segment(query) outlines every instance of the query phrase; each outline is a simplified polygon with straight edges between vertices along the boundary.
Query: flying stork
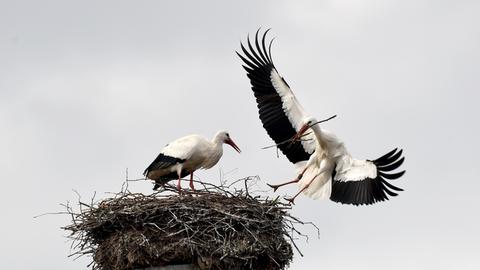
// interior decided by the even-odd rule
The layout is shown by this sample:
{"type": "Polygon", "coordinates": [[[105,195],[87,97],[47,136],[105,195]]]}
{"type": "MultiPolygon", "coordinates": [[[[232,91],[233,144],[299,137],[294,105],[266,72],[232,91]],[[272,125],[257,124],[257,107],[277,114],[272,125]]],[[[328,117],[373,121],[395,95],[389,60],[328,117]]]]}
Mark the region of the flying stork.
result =
{"type": "Polygon", "coordinates": [[[298,174],[296,178],[291,181],[276,185],[268,185],[276,191],[281,186],[299,182],[300,190],[294,197],[286,199],[292,203],[301,192],[314,199],[327,198],[339,203],[357,205],[367,205],[390,199],[387,195],[396,196],[398,191],[404,190],[389,183],[386,179],[392,180],[400,177],[406,172],[388,173],[396,169],[403,163],[402,150],[394,149],[381,157],[374,160],[362,160],[353,158],[347,150],[343,142],[338,139],[334,134],[320,127],[317,120],[306,113],[287,83],[278,73],[272,61],[271,50],[273,39],[269,42],[268,51],[265,41],[268,29],[259,41],[259,31],[256,32],[254,45],[247,39],[248,50],[241,42],[241,49],[243,54],[236,52],[244,63],[244,68],[251,83],[253,92],[256,99],[260,119],[269,136],[276,142],[277,146],[290,162],[295,165],[298,174]]]}
{"type": "Polygon", "coordinates": [[[217,164],[223,154],[223,144],[229,144],[239,153],[241,152],[240,148],[233,141],[227,131],[218,131],[211,141],[199,135],[194,134],[185,136],[175,140],[164,147],[156,158],[144,171],[144,177],[155,181],[154,191],[162,185],[171,180],[178,179],[177,188],[180,193],[181,190],[181,179],[190,173],[190,188],[194,191],[193,178],[193,173],[198,169],[208,169],[217,164]]]}

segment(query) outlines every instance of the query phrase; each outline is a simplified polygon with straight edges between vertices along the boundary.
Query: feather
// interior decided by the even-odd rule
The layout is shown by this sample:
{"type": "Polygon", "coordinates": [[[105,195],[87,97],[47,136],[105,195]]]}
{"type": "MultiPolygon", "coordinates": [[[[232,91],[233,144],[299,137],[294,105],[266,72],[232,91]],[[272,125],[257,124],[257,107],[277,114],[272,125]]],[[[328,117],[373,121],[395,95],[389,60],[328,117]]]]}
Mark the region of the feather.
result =
{"type": "Polygon", "coordinates": [[[386,172],[394,170],[401,166],[403,163],[405,158],[403,156],[402,158],[398,160],[393,163],[389,164],[391,165],[378,166],[378,169],[383,172],[386,172]]]}
{"type": "Polygon", "coordinates": [[[388,174],[380,172],[378,174],[383,177],[391,180],[397,179],[401,177],[405,172],[406,171],[402,171],[397,173],[392,174],[388,174]]]}
{"type": "Polygon", "coordinates": [[[397,148],[394,149],[386,154],[382,156],[374,161],[376,163],[380,163],[387,159],[394,154],[397,150],[397,148]]]}

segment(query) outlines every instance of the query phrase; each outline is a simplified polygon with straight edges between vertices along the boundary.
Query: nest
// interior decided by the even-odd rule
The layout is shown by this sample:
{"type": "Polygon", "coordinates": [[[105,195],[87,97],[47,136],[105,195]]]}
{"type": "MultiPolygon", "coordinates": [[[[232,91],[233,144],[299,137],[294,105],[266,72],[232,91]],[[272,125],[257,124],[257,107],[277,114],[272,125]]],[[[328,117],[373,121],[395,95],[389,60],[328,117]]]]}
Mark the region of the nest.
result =
{"type": "Polygon", "coordinates": [[[92,202],[88,204],[81,202],[79,211],[75,211],[67,204],[67,209],[72,218],[72,224],[62,228],[70,232],[73,248],[77,251],[71,255],[82,255],[89,254],[93,256],[92,269],[115,270],[132,269],[179,264],[192,264],[201,269],[264,269],[269,270],[284,269],[293,258],[292,244],[296,247],[293,241],[293,233],[301,234],[293,226],[299,223],[304,223],[289,215],[287,211],[291,207],[278,200],[251,196],[246,189],[230,191],[223,187],[203,184],[205,188],[194,193],[174,194],[175,188],[171,186],[150,195],[134,193],[124,190],[111,198],[105,199],[97,203],[92,202]]]}

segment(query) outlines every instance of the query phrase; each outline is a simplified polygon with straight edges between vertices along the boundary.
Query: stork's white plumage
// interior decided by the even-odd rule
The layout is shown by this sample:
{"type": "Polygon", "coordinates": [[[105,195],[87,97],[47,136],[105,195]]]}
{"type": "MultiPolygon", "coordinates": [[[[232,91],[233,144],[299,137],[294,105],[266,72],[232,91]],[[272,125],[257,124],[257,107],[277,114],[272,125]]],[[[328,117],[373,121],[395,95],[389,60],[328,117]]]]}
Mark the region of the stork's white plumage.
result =
{"type": "Polygon", "coordinates": [[[208,169],[217,164],[223,154],[223,143],[231,145],[237,152],[241,152],[239,148],[234,142],[227,131],[218,131],[211,141],[199,135],[188,135],[175,140],[164,147],[154,161],[145,169],[144,174],[148,179],[155,180],[154,190],[160,186],[171,180],[178,179],[177,189],[181,191],[181,178],[190,174],[190,188],[194,191],[193,180],[193,173],[198,169],[208,169]]]}
{"type": "Polygon", "coordinates": [[[315,119],[306,114],[303,108],[284,79],[279,75],[272,61],[271,52],[272,39],[267,49],[265,40],[268,29],[263,35],[261,43],[257,31],[254,45],[247,39],[248,50],[241,44],[243,54],[237,53],[244,63],[244,67],[250,80],[259,111],[259,116],[265,129],[270,137],[275,141],[282,152],[296,167],[299,174],[294,180],[278,185],[271,185],[275,190],[279,187],[287,184],[299,182],[301,187],[300,191],[292,198],[287,200],[292,202],[301,193],[313,198],[329,198],[336,202],[358,205],[369,204],[389,199],[387,195],[396,196],[401,189],[389,183],[385,179],[396,179],[402,176],[405,171],[392,174],[385,173],[396,169],[403,163],[402,150],[398,151],[396,149],[373,161],[354,159],[348,152],[344,144],[332,133],[320,128],[315,119]],[[283,143],[292,138],[297,138],[288,144],[283,143]]]}

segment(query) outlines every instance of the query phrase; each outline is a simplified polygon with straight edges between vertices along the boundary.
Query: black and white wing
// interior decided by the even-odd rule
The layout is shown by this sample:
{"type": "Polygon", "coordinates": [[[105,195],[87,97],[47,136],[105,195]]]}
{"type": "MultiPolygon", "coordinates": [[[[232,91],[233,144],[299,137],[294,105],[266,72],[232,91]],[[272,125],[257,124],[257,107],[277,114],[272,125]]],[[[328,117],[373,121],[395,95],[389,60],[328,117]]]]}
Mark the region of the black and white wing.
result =
{"type": "Polygon", "coordinates": [[[373,204],[380,201],[388,200],[390,196],[397,196],[397,192],[404,190],[397,187],[386,181],[397,179],[403,175],[406,171],[402,171],[395,173],[389,173],[401,166],[404,161],[404,157],[402,157],[402,150],[398,151],[395,149],[374,161],[365,160],[356,160],[347,155],[340,159],[333,173],[332,180],[332,189],[330,199],[333,201],[345,204],[362,205],[366,205],[373,204]]]}
{"type": "MultiPolygon", "coordinates": [[[[143,173],[145,177],[155,180],[155,184],[152,190],[157,190],[161,186],[171,180],[179,178],[176,172],[166,173],[168,174],[162,174],[159,176],[155,176],[155,171],[160,170],[164,170],[176,164],[185,162],[185,159],[181,159],[173,157],[160,153],[152,163],[147,167],[143,173]]],[[[182,170],[180,177],[186,177],[189,173],[188,171],[182,170]]]]}
{"type": "MultiPolygon", "coordinates": [[[[155,181],[154,191],[160,186],[174,179],[178,179],[178,175],[176,171],[171,170],[172,167],[186,162],[192,155],[195,150],[204,140],[199,135],[189,135],[177,139],[165,146],[151,164],[144,170],[144,176],[155,181]]],[[[180,177],[184,177],[191,173],[186,169],[182,169],[180,177]]]]}
{"type": "MultiPolygon", "coordinates": [[[[241,43],[243,55],[237,52],[238,56],[243,60],[244,64],[243,66],[251,83],[253,92],[256,99],[260,119],[269,136],[278,144],[283,142],[293,137],[303,125],[302,120],[307,116],[302,107],[298,102],[295,96],[286,82],[278,73],[273,63],[271,55],[271,47],[273,39],[269,42],[268,53],[265,41],[268,30],[264,33],[260,44],[257,30],[255,38],[255,48],[251,43],[249,38],[247,38],[248,49],[241,43]]],[[[284,155],[293,163],[308,160],[310,156],[315,150],[315,137],[311,134],[304,137],[304,141],[298,141],[292,144],[287,143],[278,146],[284,155]]]]}
{"type": "MultiPolygon", "coordinates": [[[[149,172],[155,171],[156,170],[165,169],[171,167],[171,166],[176,164],[185,162],[187,160],[165,155],[164,153],[160,153],[155,159],[144,171],[144,176],[148,176],[149,172]]],[[[175,176],[175,177],[171,179],[174,179],[179,176],[175,176]]]]}
{"type": "MultiPolygon", "coordinates": [[[[189,135],[182,137],[175,140],[166,145],[160,152],[154,161],[145,169],[144,174],[146,177],[151,171],[166,169],[179,163],[183,163],[190,158],[198,145],[203,141],[201,137],[197,135],[189,135]]],[[[175,176],[174,180],[176,178],[179,176],[175,176]]]]}

